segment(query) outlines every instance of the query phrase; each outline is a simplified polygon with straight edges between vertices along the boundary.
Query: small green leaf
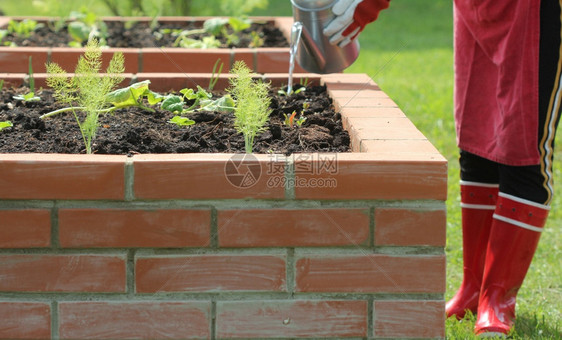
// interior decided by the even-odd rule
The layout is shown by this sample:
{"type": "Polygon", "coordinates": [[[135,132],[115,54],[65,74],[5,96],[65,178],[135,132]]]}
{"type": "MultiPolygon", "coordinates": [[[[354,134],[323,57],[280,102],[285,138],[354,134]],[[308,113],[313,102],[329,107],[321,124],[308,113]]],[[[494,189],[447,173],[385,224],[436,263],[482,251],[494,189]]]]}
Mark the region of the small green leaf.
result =
{"type": "Polygon", "coordinates": [[[35,96],[34,92],[31,92],[24,95],[19,95],[13,96],[14,99],[24,101],[40,101],[41,99],[40,97],[36,96],[35,96]]]}
{"type": "Polygon", "coordinates": [[[145,80],[131,85],[125,88],[115,90],[106,95],[106,102],[110,103],[118,108],[130,106],[134,106],[139,105],[139,100],[144,94],[148,89],[150,82],[149,80],[145,80]]]}
{"type": "Polygon", "coordinates": [[[211,111],[215,111],[223,113],[233,112],[235,108],[235,103],[230,95],[226,95],[216,100],[201,100],[201,110],[211,111]]]}
{"type": "Polygon", "coordinates": [[[169,120],[169,122],[175,124],[179,126],[189,126],[195,124],[195,121],[192,120],[188,118],[179,116],[176,116],[169,120]]]}
{"type": "Polygon", "coordinates": [[[203,27],[206,31],[214,36],[216,36],[220,35],[222,29],[229,21],[228,19],[224,18],[211,18],[213,19],[209,19],[204,22],[203,27]]]}
{"type": "Polygon", "coordinates": [[[245,29],[250,28],[251,24],[251,20],[244,18],[236,17],[232,17],[228,19],[229,26],[230,25],[235,32],[240,32],[245,29]]]}
{"type": "Polygon", "coordinates": [[[162,109],[170,111],[175,113],[176,112],[182,112],[183,110],[183,101],[181,97],[174,95],[170,95],[162,102],[161,107],[162,109]]]}
{"type": "Polygon", "coordinates": [[[160,94],[152,91],[150,90],[146,90],[145,92],[145,96],[146,96],[148,101],[150,105],[154,105],[166,99],[167,97],[160,94]]]}
{"type": "Polygon", "coordinates": [[[68,24],[68,31],[71,36],[75,41],[82,42],[87,41],[92,28],[88,27],[85,23],[79,21],[75,21],[68,24]]]}
{"type": "Polygon", "coordinates": [[[198,98],[197,94],[193,89],[189,88],[185,88],[185,89],[180,90],[180,94],[181,92],[187,100],[194,100],[198,98]]]}
{"type": "Polygon", "coordinates": [[[12,127],[14,125],[10,122],[12,121],[3,121],[1,122],[0,123],[0,130],[1,130],[8,127],[12,127]]]}

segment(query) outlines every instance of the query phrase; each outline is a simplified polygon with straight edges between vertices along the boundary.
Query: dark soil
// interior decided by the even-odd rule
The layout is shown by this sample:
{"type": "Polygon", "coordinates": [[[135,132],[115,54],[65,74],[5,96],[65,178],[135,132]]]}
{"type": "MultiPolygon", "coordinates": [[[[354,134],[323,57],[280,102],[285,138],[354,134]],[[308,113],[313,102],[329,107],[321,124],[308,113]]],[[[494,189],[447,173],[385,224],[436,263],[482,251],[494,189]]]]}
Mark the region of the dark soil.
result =
{"type": "MultiPolygon", "coordinates": [[[[169,33],[161,34],[161,29],[178,29],[185,30],[197,29],[201,28],[201,22],[187,22],[184,24],[159,24],[152,29],[148,23],[144,22],[129,23],[108,21],[106,23],[108,30],[107,39],[107,46],[124,48],[173,47],[176,37],[169,33]]],[[[53,25],[45,24],[36,29],[28,38],[8,34],[3,40],[3,42],[14,42],[17,46],[36,47],[68,47],[68,43],[72,40],[65,26],[60,32],[55,32],[53,25]]],[[[289,47],[288,43],[280,30],[272,23],[253,23],[251,27],[243,31],[241,37],[240,42],[236,45],[229,45],[224,37],[219,38],[223,48],[234,47],[249,47],[251,40],[250,32],[254,31],[264,38],[264,45],[261,47],[289,47]]],[[[195,39],[201,39],[202,34],[190,36],[195,39]]]]}
{"type": "MultiPolygon", "coordinates": [[[[153,113],[136,108],[121,109],[100,117],[100,125],[92,147],[94,153],[101,154],[192,153],[237,153],[244,152],[244,137],[233,128],[234,115],[229,113],[207,112],[198,112],[187,115],[197,123],[188,127],[179,127],[168,122],[173,116],[171,112],[160,110],[158,106],[152,106],[157,111],[153,113]]],[[[305,91],[289,96],[279,96],[276,91],[271,93],[272,99],[270,121],[265,132],[256,137],[253,152],[258,153],[276,153],[289,154],[299,152],[348,152],[350,140],[348,133],[342,127],[340,114],[335,112],[324,86],[308,87],[305,91]],[[310,105],[303,113],[307,120],[299,127],[290,127],[284,124],[284,114],[290,115],[294,110],[302,113],[305,100],[310,105]]],[[[85,147],[76,120],[71,112],[63,113],[43,120],[38,117],[63,106],[53,102],[52,91],[44,90],[39,93],[41,102],[24,102],[12,99],[14,95],[28,92],[28,88],[15,88],[0,91],[0,122],[10,120],[14,126],[0,130],[0,153],[65,153],[74,154],[85,153],[85,147]]]]}

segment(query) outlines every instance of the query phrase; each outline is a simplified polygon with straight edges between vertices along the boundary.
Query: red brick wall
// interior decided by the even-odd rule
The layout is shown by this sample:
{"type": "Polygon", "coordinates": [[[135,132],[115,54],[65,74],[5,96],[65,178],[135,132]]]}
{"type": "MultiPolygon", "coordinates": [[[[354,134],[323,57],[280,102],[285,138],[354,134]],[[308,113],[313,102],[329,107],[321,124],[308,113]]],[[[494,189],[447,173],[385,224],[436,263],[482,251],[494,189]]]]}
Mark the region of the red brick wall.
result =
{"type": "MultiPolygon", "coordinates": [[[[231,184],[224,172],[231,155],[147,155],[131,156],[0,154],[0,338],[116,339],[145,337],[153,339],[292,338],[444,338],[445,238],[446,161],[416,133],[414,126],[400,122],[395,129],[413,129],[412,139],[386,139],[396,149],[333,155],[297,155],[288,158],[278,155],[256,155],[251,164],[262,167],[258,183],[246,189],[231,184]],[[321,178],[324,184],[335,179],[336,186],[305,186],[301,180],[306,184],[321,178]]],[[[341,75],[324,78],[338,102],[366,80],[360,76],[341,75]]],[[[347,109],[344,117],[357,132],[358,149],[377,141],[352,119],[364,116],[370,104],[361,101],[357,110],[347,109]]]]}

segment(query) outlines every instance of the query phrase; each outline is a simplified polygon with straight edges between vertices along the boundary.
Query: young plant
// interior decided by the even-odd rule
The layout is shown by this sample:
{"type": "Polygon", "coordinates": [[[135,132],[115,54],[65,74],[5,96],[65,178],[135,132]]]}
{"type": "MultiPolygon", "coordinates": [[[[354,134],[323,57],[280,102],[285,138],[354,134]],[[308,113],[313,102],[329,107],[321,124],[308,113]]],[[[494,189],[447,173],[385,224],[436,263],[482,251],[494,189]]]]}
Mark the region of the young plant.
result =
{"type": "MultiPolygon", "coordinates": [[[[54,96],[60,102],[71,107],[65,109],[72,111],[77,122],[88,154],[92,153],[92,142],[95,137],[98,127],[99,114],[107,110],[108,103],[106,99],[107,95],[123,80],[124,64],[123,54],[118,52],[114,54],[107,68],[103,77],[99,75],[102,63],[100,47],[96,39],[88,41],[84,55],[79,58],[74,77],[69,77],[66,72],[58,64],[52,63],[47,64],[47,85],[54,89],[54,96]],[[78,112],[85,112],[85,117],[82,121],[78,112]]],[[[44,115],[43,118],[51,115],[44,115]]]]}
{"type": "Polygon", "coordinates": [[[261,47],[265,44],[265,40],[264,39],[258,32],[254,31],[250,32],[251,40],[249,47],[253,48],[257,48],[261,47]]]}
{"type": "Polygon", "coordinates": [[[13,125],[11,121],[0,121],[0,131],[5,128],[12,127],[13,125]]]}
{"type": "Polygon", "coordinates": [[[283,96],[289,96],[293,94],[297,94],[306,91],[306,86],[302,86],[295,90],[293,89],[288,89],[287,87],[287,90],[283,89],[278,90],[278,95],[283,96]]]}
{"type": "Polygon", "coordinates": [[[175,116],[167,122],[174,124],[175,124],[180,127],[186,127],[195,124],[195,121],[192,120],[188,118],[180,116],[175,116]]]}
{"type": "Polygon", "coordinates": [[[29,84],[30,92],[24,95],[17,95],[13,97],[14,99],[24,101],[40,101],[41,97],[35,96],[35,85],[33,72],[32,63],[32,56],[29,56],[28,62],[28,66],[29,84]]]}
{"type": "Polygon", "coordinates": [[[12,44],[12,43],[8,41],[4,42],[3,43],[3,39],[8,35],[9,32],[7,31],[9,30],[4,29],[0,30],[0,45],[9,46],[12,44]]]}
{"type": "Polygon", "coordinates": [[[104,22],[100,20],[96,14],[84,6],[80,12],[71,12],[70,17],[73,21],[68,24],[68,31],[73,40],[72,42],[69,42],[69,46],[74,47],[82,47],[83,43],[95,38],[101,46],[106,46],[107,28],[104,22]]]}
{"type": "MultiPolygon", "coordinates": [[[[242,31],[250,27],[252,22],[251,20],[244,17],[232,17],[228,18],[213,18],[206,20],[203,24],[203,28],[199,29],[185,30],[162,30],[161,33],[170,33],[177,36],[173,46],[188,48],[198,48],[202,49],[211,48],[216,48],[221,46],[220,37],[226,38],[228,45],[235,45],[239,44],[242,31]],[[194,39],[190,37],[196,35],[206,35],[199,39],[194,39]],[[229,31],[229,27],[232,32],[229,31]]],[[[254,43],[259,43],[259,39],[253,39],[254,43]]]]}
{"type": "Polygon", "coordinates": [[[21,21],[10,20],[8,24],[7,31],[17,36],[28,38],[34,30],[40,26],[37,21],[30,19],[25,19],[21,21]]]}
{"type": "Polygon", "coordinates": [[[246,153],[251,153],[253,148],[253,143],[256,136],[266,130],[265,126],[269,118],[270,110],[270,99],[268,95],[269,89],[269,84],[259,81],[252,80],[254,75],[244,62],[240,61],[235,63],[231,72],[234,76],[230,78],[230,82],[231,86],[229,90],[235,99],[236,103],[234,111],[235,119],[235,129],[244,135],[246,153]]]}
{"type": "Polygon", "coordinates": [[[295,120],[297,112],[298,111],[293,111],[291,115],[289,116],[286,115],[288,114],[284,114],[285,119],[284,122],[285,125],[291,127],[292,129],[295,125],[299,127],[306,121],[306,117],[305,117],[301,114],[298,119],[295,120]]]}
{"type": "Polygon", "coordinates": [[[209,82],[208,91],[212,92],[215,86],[219,79],[223,69],[224,64],[221,59],[217,59],[217,60],[214,65],[212,70],[212,74],[209,82]]]}

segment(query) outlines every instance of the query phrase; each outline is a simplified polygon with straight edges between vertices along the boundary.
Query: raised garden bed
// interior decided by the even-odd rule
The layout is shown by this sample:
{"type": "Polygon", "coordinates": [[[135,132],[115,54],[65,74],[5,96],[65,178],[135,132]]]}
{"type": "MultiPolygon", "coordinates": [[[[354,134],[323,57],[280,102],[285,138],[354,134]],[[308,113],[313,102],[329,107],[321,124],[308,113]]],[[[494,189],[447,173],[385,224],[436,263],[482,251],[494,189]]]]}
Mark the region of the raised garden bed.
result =
{"type": "MultiPolygon", "coordinates": [[[[254,21],[267,23],[266,33],[272,28],[276,36],[271,38],[270,47],[232,47],[205,49],[170,47],[160,47],[158,41],[146,41],[130,42],[134,47],[111,47],[104,50],[107,60],[117,51],[122,51],[127,58],[126,72],[132,73],[143,72],[171,72],[178,73],[211,72],[216,61],[220,59],[226,65],[225,71],[238,60],[242,60],[255,71],[260,73],[273,72],[287,73],[289,68],[289,50],[287,41],[290,37],[291,27],[293,19],[289,17],[251,17],[254,21]]],[[[21,46],[17,47],[10,47],[0,46],[0,73],[26,73],[28,69],[29,56],[33,58],[33,68],[36,73],[45,72],[45,62],[57,62],[63,67],[75,65],[79,55],[84,53],[84,48],[77,48],[56,46],[38,47],[21,46]]],[[[165,27],[178,27],[189,24],[201,26],[203,21],[210,18],[200,17],[161,17],[158,22],[165,27]]],[[[127,22],[134,21],[140,26],[149,26],[150,18],[137,18],[105,17],[104,21],[114,25],[123,25],[127,22]]],[[[0,17],[0,29],[7,26],[9,20],[21,20],[29,18],[42,22],[47,22],[50,18],[40,17],[0,17]]],[[[123,42],[115,42],[119,45],[128,46],[123,42]]],[[[303,71],[297,64],[296,72],[303,71]]],[[[127,34],[126,38],[136,39],[127,34]]]]}
{"type": "MultiPolygon", "coordinates": [[[[226,153],[111,155],[0,154],[0,310],[0,338],[177,338],[198,339],[393,338],[444,338],[445,248],[447,175],[447,161],[367,75],[346,74],[323,76],[302,74],[314,85],[325,85],[351,137],[351,152],[331,153],[259,154],[250,155],[226,153]]],[[[208,82],[208,77],[197,75],[174,75],[136,74],[136,80],[151,79],[155,91],[165,91],[208,82]]],[[[279,87],[286,82],[286,75],[268,74],[263,76],[279,87]]],[[[23,75],[5,75],[0,78],[18,86],[23,75]]],[[[223,76],[216,87],[227,86],[223,76]]]]}

